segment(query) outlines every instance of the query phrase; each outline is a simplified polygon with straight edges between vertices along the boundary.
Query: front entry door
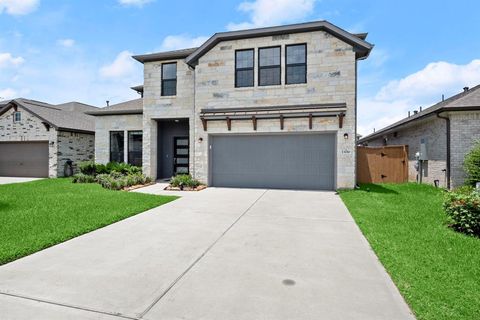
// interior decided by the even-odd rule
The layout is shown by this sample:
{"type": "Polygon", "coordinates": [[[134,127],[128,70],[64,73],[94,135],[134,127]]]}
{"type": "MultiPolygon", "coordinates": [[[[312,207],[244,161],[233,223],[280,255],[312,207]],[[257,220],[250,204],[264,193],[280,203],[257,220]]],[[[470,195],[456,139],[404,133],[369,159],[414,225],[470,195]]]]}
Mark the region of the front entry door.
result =
{"type": "Polygon", "coordinates": [[[174,137],[174,157],[173,159],[174,175],[181,174],[189,174],[189,137],[174,137]]]}

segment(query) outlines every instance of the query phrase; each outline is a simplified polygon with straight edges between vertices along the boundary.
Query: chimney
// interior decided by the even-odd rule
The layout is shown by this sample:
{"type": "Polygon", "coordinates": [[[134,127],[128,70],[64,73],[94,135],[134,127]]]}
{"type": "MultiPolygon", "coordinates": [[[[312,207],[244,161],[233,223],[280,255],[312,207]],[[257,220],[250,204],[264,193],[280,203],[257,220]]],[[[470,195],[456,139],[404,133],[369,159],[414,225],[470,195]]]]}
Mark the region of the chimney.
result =
{"type": "Polygon", "coordinates": [[[469,87],[467,86],[463,88],[464,92],[465,92],[469,91],[469,87]]]}
{"type": "Polygon", "coordinates": [[[109,100],[106,100],[106,106],[109,107],[109,100]]]}

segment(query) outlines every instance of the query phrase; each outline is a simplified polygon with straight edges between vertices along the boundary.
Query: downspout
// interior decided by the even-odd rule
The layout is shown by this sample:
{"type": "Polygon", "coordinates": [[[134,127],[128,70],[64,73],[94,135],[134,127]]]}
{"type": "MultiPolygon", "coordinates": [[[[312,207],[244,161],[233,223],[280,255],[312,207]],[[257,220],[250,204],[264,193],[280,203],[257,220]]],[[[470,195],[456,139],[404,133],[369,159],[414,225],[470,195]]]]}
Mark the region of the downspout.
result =
{"type": "Polygon", "coordinates": [[[196,115],[196,72],[195,68],[192,68],[193,74],[193,139],[192,143],[193,147],[192,164],[192,176],[195,180],[196,178],[196,167],[195,169],[196,163],[195,159],[196,155],[196,120],[197,122],[196,115]]]}
{"type": "Polygon", "coordinates": [[[359,60],[355,59],[355,103],[354,116],[355,120],[354,137],[353,136],[354,142],[355,163],[354,172],[354,189],[357,185],[358,183],[357,176],[358,178],[357,165],[358,161],[357,142],[357,126],[358,122],[357,118],[358,100],[358,73],[357,75],[358,69],[358,61],[359,60]]]}
{"type": "Polygon", "coordinates": [[[450,135],[450,119],[449,117],[445,117],[440,115],[440,112],[436,113],[437,118],[444,119],[446,122],[446,173],[447,185],[447,189],[450,189],[451,185],[450,179],[451,177],[451,162],[450,158],[451,158],[450,146],[451,142],[450,135]]]}

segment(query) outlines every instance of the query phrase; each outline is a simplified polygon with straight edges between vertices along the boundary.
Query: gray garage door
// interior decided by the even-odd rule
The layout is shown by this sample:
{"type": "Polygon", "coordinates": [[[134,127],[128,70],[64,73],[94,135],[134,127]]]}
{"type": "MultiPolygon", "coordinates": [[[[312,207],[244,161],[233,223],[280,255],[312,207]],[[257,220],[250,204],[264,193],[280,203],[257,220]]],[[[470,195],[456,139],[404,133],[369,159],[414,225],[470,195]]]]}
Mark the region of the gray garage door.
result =
{"type": "Polygon", "coordinates": [[[210,182],[212,186],[231,187],[294,189],[317,190],[333,190],[335,185],[335,134],[282,134],[280,135],[244,135],[210,136],[210,182]]]}
{"type": "Polygon", "coordinates": [[[10,143],[0,142],[0,176],[25,177],[48,177],[48,142],[20,142],[10,143]]]}

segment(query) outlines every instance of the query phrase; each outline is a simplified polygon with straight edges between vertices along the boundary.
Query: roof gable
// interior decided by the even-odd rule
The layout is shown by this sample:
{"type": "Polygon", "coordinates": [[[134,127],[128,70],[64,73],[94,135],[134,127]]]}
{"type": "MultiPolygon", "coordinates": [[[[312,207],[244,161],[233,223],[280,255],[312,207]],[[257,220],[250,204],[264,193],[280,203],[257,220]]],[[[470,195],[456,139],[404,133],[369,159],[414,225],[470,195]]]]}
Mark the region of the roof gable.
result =
{"type": "Polygon", "coordinates": [[[296,24],[282,26],[261,28],[237,31],[216,33],[186,58],[185,62],[191,66],[195,66],[197,63],[199,58],[205,54],[211,49],[216,46],[219,42],[224,41],[260,37],[278,35],[289,33],[297,33],[317,31],[323,31],[327,32],[353,46],[357,59],[363,59],[367,57],[372,49],[373,45],[365,41],[366,34],[355,35],[344,30],[326,21],[317,21],[313,22],[296,24]]]}

